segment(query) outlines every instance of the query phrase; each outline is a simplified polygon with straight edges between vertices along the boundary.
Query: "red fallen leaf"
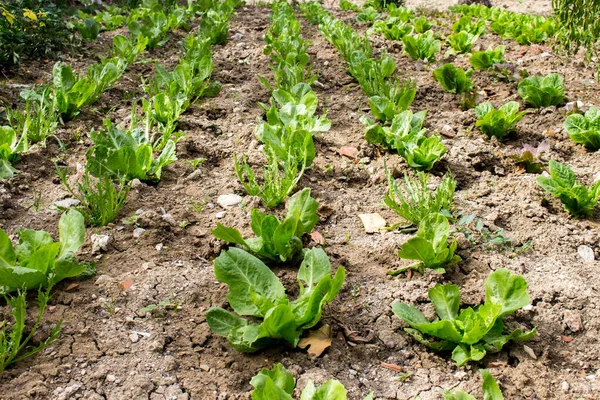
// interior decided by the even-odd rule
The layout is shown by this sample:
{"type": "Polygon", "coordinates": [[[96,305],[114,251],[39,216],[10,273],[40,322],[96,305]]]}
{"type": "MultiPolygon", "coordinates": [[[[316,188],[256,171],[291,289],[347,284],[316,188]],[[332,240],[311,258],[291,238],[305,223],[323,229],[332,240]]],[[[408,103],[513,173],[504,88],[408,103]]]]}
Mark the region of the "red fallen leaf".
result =
{"type": "Polygon", "coordinates": [[[321,233],[317,231],[313,231],[310,235],[311,239],[320,245],[325,245],[325,239],[321,233]]]}
{"type": "Polygon", "coordinates": [[[66,291],[73,291],[79,288],[80,285],[76,283],[71,283],[70,286],[69,284],[65,290],[66,291]]]}
{"type": "Polygon", "coordinates": [[[381,362],[381,367],[386,368],[392,370],[396,372],[403,372],[403,367],[400,366],[396,364],[392,364],[381,362]]]}
{"type": "Polygon", "coordinates": [[[127,290],[135,283],[131,280],[126,280],[121,282],[120,281],[120,286],[125,290],[127,290]]]}
{"type": "Polygon", "coordinates": [[[559,340],[561,340],[567,343],[569,343],[573,341],[573,338],[574,337],[561,335],[556,338],[559,340]]]}
{"type": "Polygon", "coordinates": [[[350,159],[354,159],[357,157],[358,153],[358,149],[354,147],[350,146],[342,146],[339,151],[340,155],[344,156],[350,159]]]}

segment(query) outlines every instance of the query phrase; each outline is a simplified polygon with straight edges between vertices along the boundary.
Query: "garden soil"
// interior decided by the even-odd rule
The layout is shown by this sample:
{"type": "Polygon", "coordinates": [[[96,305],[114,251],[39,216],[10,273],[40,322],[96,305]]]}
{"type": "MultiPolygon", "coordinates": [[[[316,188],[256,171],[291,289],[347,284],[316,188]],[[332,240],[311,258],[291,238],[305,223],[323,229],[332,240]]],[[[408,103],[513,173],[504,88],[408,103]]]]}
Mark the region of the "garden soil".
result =
{"type": "MultiPolygon", "coordinates": [[[[432,69],[446,61],[468,68],[468,57],[438,55],[438,61],[430,66],[409,60],[396,43],[372,37],[377,53],[385,51],[396,59],[398,77],[416,79],[418,89],[413,110],[428,110],[425,127],[442,132],[448,153],[434,169],[431,183],[437,184],[447,170],[458,180],[455,206],[462,215],[475,215],[489,233],[503,229],[513,243],[496,247],[484,237],[472,244],[462,232],[457,235],[462,262],[443,275],[430,272],[389,276],[387,272],[408,264],[396,256],[400,245],[412,235],[393,230],[366,234],[358,214],[379,213],[391,227],[404,221],[382,204],[386,191],[385,164],[396,178],[410,171],[401,157],[366,143],[360,117],[369,113],[366,99],[333,47],[321,37],[317,29],[303,20],[303,36],[312,41],[309,57],[319,77],[314,89],[333,126],[329,132],[315,136],[317,158],[300,183],[320,202],[320,220],[315,228],[325,239],[325,249],[335,269],[343,265],[349,274],[339,296],[326,307],[322,322],[333,327],[333,344],[319,358],[281,344],[254,354],[238,354],[223,338],[212,334],[204,318],[209,306],[226,306],[227,288],[213,277],[212,261],[226,245],[210,235],[217,222],[237,228],[249,236],[249,211],[260,203],[245,194],[233,170],[234,155],[246,153],[256,169],[265,163],[253,130],[264,114],[258,102],[268,103],[270,92],[259,84],[257,76],[271,77],[262,37],[269,26],[267,7],[243,6],[232,16],[229,42],[214,49],[215,79],[224,84],[219,97],[199,101],[182,116],[179,127],[187,136],[177,144],[178,161],[168,167],[160,184],[136,183],[117,221],[105,228],[90,228],[79,258],[97,263],[97,275],[90,280],[65,282],[56,287],[37,339],[47,334],[53,325],[63,318],[63,329],[56,343],[0,374],[0,399],[196,399],[201,400],[250,399],[250,379],[262,369],[280,361],[297,378],[299,389],[310,379],[318,383],[335,377],[346,386],[350,400],[361,399],[372,389],[377,399],[442,399],[446,390],[461,389],[482,397],[479,367],[487,367],[498,380],[506,399],[600,399],[600,237],[599,210],[589,219],[573,219],[536,184],[536,175],[522,172],[507,155],[527,144],[535,146],[544,141],[551,147],[544,157],[569,164],[586,185],[600,178],[600,157],[571,142],[562,127],[568,107],[528,109],[515,134],[503,143],[488,140],[475,127],[474,110],[461,111],[456,96],[445,93],[431,77],[432,69]],[[508,344],[502,352],[485,357],[483,364],[457,368],[447,354],[433,353],[404,333],[405,324],[391,313],[393,301],[409,302],[433,316],[426,292],[439,283],[455,283],[461,287],[463,304],[475,306],[483,301],[485,277],[501,267],[525,276],[533,304],[505,319],[510,327],[537,328],[538,334],[529,342],[508,344]],[[223,208],[216,201],[224,193],[244,196],[240,205],[223,208]],[[109,235],[109,244],[92,255],[92,235],[109,235]],[[339,155],[343,145],[356,148],[356,158],[339,155]],[[185,160],[207,159],[195,169],[185,160]],[[141,310],[152,304],[159,305],[156,311],[141,310]]],[[[100,128],[105,117],[120,123],[129,117],[132,100],[142,95],[139,76],[152,74],[153,63],[138,63],[97,103],[56,133],[66,150],[55,140],[23,157],[16,177],[0,184],[0,225],[11,235],[24,228],[43,229],[56,234],[59,215],[53,204],[69,197],[56,176],[54,162],[75,172],[91,143],[86,134],[100,128]]],[[[564,76],[568,100],[598,105],[600,92],[591,68],[584,66],[583,56],[564,56],[543,45],[522,46],[488,33],[477,42],[476,48],[505,44],[507,62],[531,75],[558,72],[564,76]]],[[[0,95],[14,102],[23,86],[51,79],[52,59],[21,64],[0,89],[0,95]]],[[[490,72],[475,72],[473,78],[481,99],[500,105],[519,98],[514,82],[501,81],[490,72]]],[[[116,32],[106,33],[83,54],[62,56],[79,71],[106,52],[116,32]]],[[[147,54],[170,70],[177,64],[183,32],[177,32],[165,46],[147,54]]],[[[288,265],[274,269],[292,296],[297,296],[296,267],[288,265]]],[[[453,15],[432,10],[426,15],[439,21],[435,32],[446,33],[453,15]]],[[[510,9],[548,11],[548,2],[510,2],[510,9]]],[[[335,15],[362,30],[351,12],[334,11],[335,15]]],[[[9,318],[7,306],[0,306],[0,317],[9,318]]],[[[318,245],[307,237],[307,246],[318,245]]]]}

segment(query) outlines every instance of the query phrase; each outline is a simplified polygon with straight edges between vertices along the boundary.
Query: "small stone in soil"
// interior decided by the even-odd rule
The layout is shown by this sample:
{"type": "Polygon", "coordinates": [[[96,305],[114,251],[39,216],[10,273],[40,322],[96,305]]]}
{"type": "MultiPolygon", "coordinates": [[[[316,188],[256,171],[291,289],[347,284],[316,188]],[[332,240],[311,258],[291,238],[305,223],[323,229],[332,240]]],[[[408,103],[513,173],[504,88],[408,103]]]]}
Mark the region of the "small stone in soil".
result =
{"type": "Polygon", "coordinates": [[[145,229],[143,228],[135,228],[133,232],[133,236],[134,238],[138,238],[142,236],[142,235],[145,231],[145,229]]]}
{"type": "Polygon", "coordinates": [[[241,196],[234,194],[227,194],[225,195],[220,195],[217,200],[217,202],[221,207],[226,208],[238,205],[242,200],[243,199],[241,196]]]}

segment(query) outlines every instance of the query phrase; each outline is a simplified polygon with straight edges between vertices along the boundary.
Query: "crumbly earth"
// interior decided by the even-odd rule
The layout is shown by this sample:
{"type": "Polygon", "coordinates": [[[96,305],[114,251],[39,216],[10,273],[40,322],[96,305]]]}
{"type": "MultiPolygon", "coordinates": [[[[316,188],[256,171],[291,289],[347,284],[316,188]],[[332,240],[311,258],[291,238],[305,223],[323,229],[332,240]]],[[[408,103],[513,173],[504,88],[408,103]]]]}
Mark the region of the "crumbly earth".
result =
{"type": "MultiPolygon", "coordinates": [[[[433,184],[449,169],[458,181],[455,205],[464,215],[476,214],[490,231],[503,229],[514,245],[499,247],[482,242],[472,244],[459,233],[459,253],[464,261],[443,276],[430,272],[392,277],[385,273],[406,263],[397,258],[397,249],[411,235],[394,232],[366,234],[357,214],[379,212],[390,226],[403,221],[381,203],[386,190],[384,160],[398,178],[410,170],[399,156],[367,144],[359,117],[368,113],[366,99],[333,47],[305,20],[303,34],[312,41],[309,55],[320,80],[313,86],[333,125],[329,133],[316,136],[317,158],[299,185],[310,189],[321,205],[321,219],[316,228],[326,239],[325,249],[335,269],[343,264],[349,274],[339,297],[326,308],[322,322],[333,326],[333,345],[319,358],[282,345],[254,354],[240,354],[208,329],[204,315],[209,306],[226,306],[226,286],[215,280],[211,262],[225,246],[209,234],[218,221],[250,234],[249,211],[259,203],[245,194],[233,171],[233,155],[245,152],[257,168],[265,161],[252,132],[263,113],[257,102],[268,102],[269,94],[255,76],[270,77],[269,60],[262,52],[269,11],[259,6],[244,6],[232,18],[229,42],[214,49],[215,78],[224,85],[219,97],[201,101],[184,113],[179,126],[186,136],[177,147],[178,161],[167,168],[163,181],[154,185],[136,184],[117,222],[104,228],[90,228],[80,258],[97,262],[98,275],[89,281],[65,282],[57,287],[39,335],[44,335],[61,317],[64,321],[60,339],[36,356],[25,360],[0,375],[0,399],[249,399],[250,379],[263,368],[281,361],[296,378],[301,389],[309,378],[318,383],[335,377],[346,386],[350,399],[361,399],[372,389],[378,399],[441,399],[445,390],[458,388],[481,396],[481,381],[477,365],[457,368],[446,354],[434,354],[403,332],[404,323],[392,314],[390,304],[398,299],[425,309],[431,315],[426,291],[436,284],[451,282],[461,286],[464,304],[477,305],[484,299],[484,281],[490,272],[502,267],[525,275],[533,305],[506,319],[511,327],[537,328],[539,334],[529,342],[509,345],[500,353],[486,357],[483,364],[498,379],[507,399],[600,399],[600,263],[582,259],[577,249],[586,245],[600,258],[598,210],[592,218],[575,220],[536,185],[536,175],[520,172],[506,154],[528,144],[550,143],[550,150],[545,156],[568,164],[587,185],[599,178],[600,157],[571,142],[562,128],[566,107],[528,110],[515,135],[503,143],[488,140],[475,127],[475,112],[459,110],[457,96],[445,93],[431,77],[432,68],[448,61],[467,68],[467,56],[439,56],[432,66],[411,61],[396,43],[372,36],[376,52],[385,50],[397,60],[398,77],[413,77],[419,86],[413,110],[428,109],[426,127],[443,132],[448,155],[433,169],[433,184]],[[232,193],[244,196],[242,205],[223,209],[216,202],[219,195],[232,193]],[[91,235],[110,235],[110,244],[99,254],[91,254],[91,235]],[[339,155],[341,146],[354,146],[360,151],[356,161],[339,155]],[[140,308],[166,301],[174,305],[155,313],[143,313],[140,308]],[[195,171],[184,160],[207,158],[195,171]],[[348,338],[353,330],[368,343],[352,343],[348,338]],[[403,374],[380,366],[384,363],[400,365],[403,374]],[[142,236],[134,237],[135,228],[144,228],[142,236]]],[[[55,140],[23,157],[18,176],[0,184],[1,227],[12,234],[23,228],[44,229],[56,234],[59,215],[51,205],[69,196],[56,179],[53,161],[74,170],[91,144],[85,133],[100,128],[103,117],[122,122],[129,114],[132,100],[142,95],[139,76],[152,74],[152,59],[171,69],[178,61],[180,31],[165,46],[148,54],[148,62],[137,63],[100,101],[56,133],[67,149],[62,151],[55,140]]],[[[582,58],[555,54],[548,45],[521,46],[488,32],[475,46],[482,49],[502,43],[507,46],[506,60],[532,74],[562,73],[569,101],[599,103],[598,85],[582,58]]],[[[0,89],[1,95],[14,100],[22,86],[51,79],[52,60],[22,64],[0,89]]],[[[497,105],[519,98],[514,83],[498,81],[491,72],[475,72],[473,78],[481,97],[497,105]]],[[[80,71],[108,49],[113,33],[105,33],[85,54],[62,57],[80,71]]],[[[296,265],[274,270],[294,295],[296,265]]],[[[452,15],[432,12],[438,34],[447,30],[452,15]]],[[[335,11],[335,15],[362,30],[351,12],[335,11]]],[[[2,305],[0,315],[8,317],[8,309],[2,305]]]]}

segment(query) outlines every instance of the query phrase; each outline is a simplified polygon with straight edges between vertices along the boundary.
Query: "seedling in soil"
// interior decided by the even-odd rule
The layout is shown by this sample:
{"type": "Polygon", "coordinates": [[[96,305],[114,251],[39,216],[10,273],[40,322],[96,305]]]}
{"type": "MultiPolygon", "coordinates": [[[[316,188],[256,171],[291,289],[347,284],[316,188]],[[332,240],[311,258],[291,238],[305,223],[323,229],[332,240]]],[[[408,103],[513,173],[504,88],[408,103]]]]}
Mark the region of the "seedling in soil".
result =
{"type": "Polygon", "coordinates": [[[581,144],[590,150],[595,151],[600,150],[600,112],[597,107],[592,106],[583,114],[573,114],[567,117],[564,123],[564,128],[575,143],[581,144]]]}
{"type": "Polygon", "coordinates": [[[518,86],[518,92],[521,98],[529,105],[535,108],[555,106],[559,105],[565,98],[563,85],[564,81],[563,77],[558,74],[551,74],[545,77],[536,76],[523,79],[518,86]]]}
{"type": "Polygon", "coordinates": [[[431,322],[415,307],[399,302],[394,303],[392,307],[393,313],[411,326],[404,330],[419,342],[435,351],[452,351],[452,358],[459,367],[471,361],[480,361],[488,353],[495,353],[501,351],[504,345],[511,341],[519,342],[531,339],[536,333],[535,327],[527,333],[518,328],[506,334],[503,317],[513,313],[529,304],[530,298],[526,290],[528,285],[522,276],[513,274],[506,269],[499,269],[488,276],[485,285],[486,296],[484,304],[474,308],[470,307],[460,310],[460,291],[458,286],[451,284],[437,285],[429,291],[429,297],[437,313],[437,318],[431,322]]]}
{"type": "Polygon", "coordinates": [[[487,69],[491,67],[496,64],[503,63],[503,59],[505,47],[500,45],[493,49],[489,48],[485,51],[480,51],[472,53],[472,55],[469,60],[474,69],[478,70],[487,69]]]}
{"type": "MultiPolygon", "coordinates": [[[[502,393],[496,381],[492,375],[486,369],[480,370],[482,376],[483,382],[482,387],[484,400],[503,400],[504,398],[502,393]]],[[[444,400],[476,400],[476,398],[465,392],[460,391],[456,391],[452,392],[448,391],[445,395],[444,400]]]]}
{"type": "Polygon", "coordinates": [[[484,225],[483,219],[479,219],[474,223],[476,217],[475,213],[470,215],[463,215],[457,223],[457,227],[456,232],[460,232],[464,234],[466,239],[471,243],[475,245],[479,245],[486,250],[491,250],[495,247],[504,248],[512,247],[513,239],[505,236],[504,229],[499,229],[495,231],[490,231],[488,227],[484,225]]]}
{"type": "Polygon", "coordinates": [[[485,102],[480,104],[475,107],[475,113],[478,118],[476,124],[484,134],[490,138],[494,136],[500,141],[504,140],[505,136],[514,131],[515,126],[523,117],[526,112],[519,112],[519,103],[512,101],[505,104],[496,110],[490,102],[485,102]]]}
{"type": "Polygon", "coordinates": [[[165,300],[157,304],[150,304],[145,307],[139,309],[139,314],[145,314],[150,313],[151,316],[158,317],[164,317],[168,311],[172,311],[176,312],[181,309],[181,303],[177,300],[165,300]]]}

